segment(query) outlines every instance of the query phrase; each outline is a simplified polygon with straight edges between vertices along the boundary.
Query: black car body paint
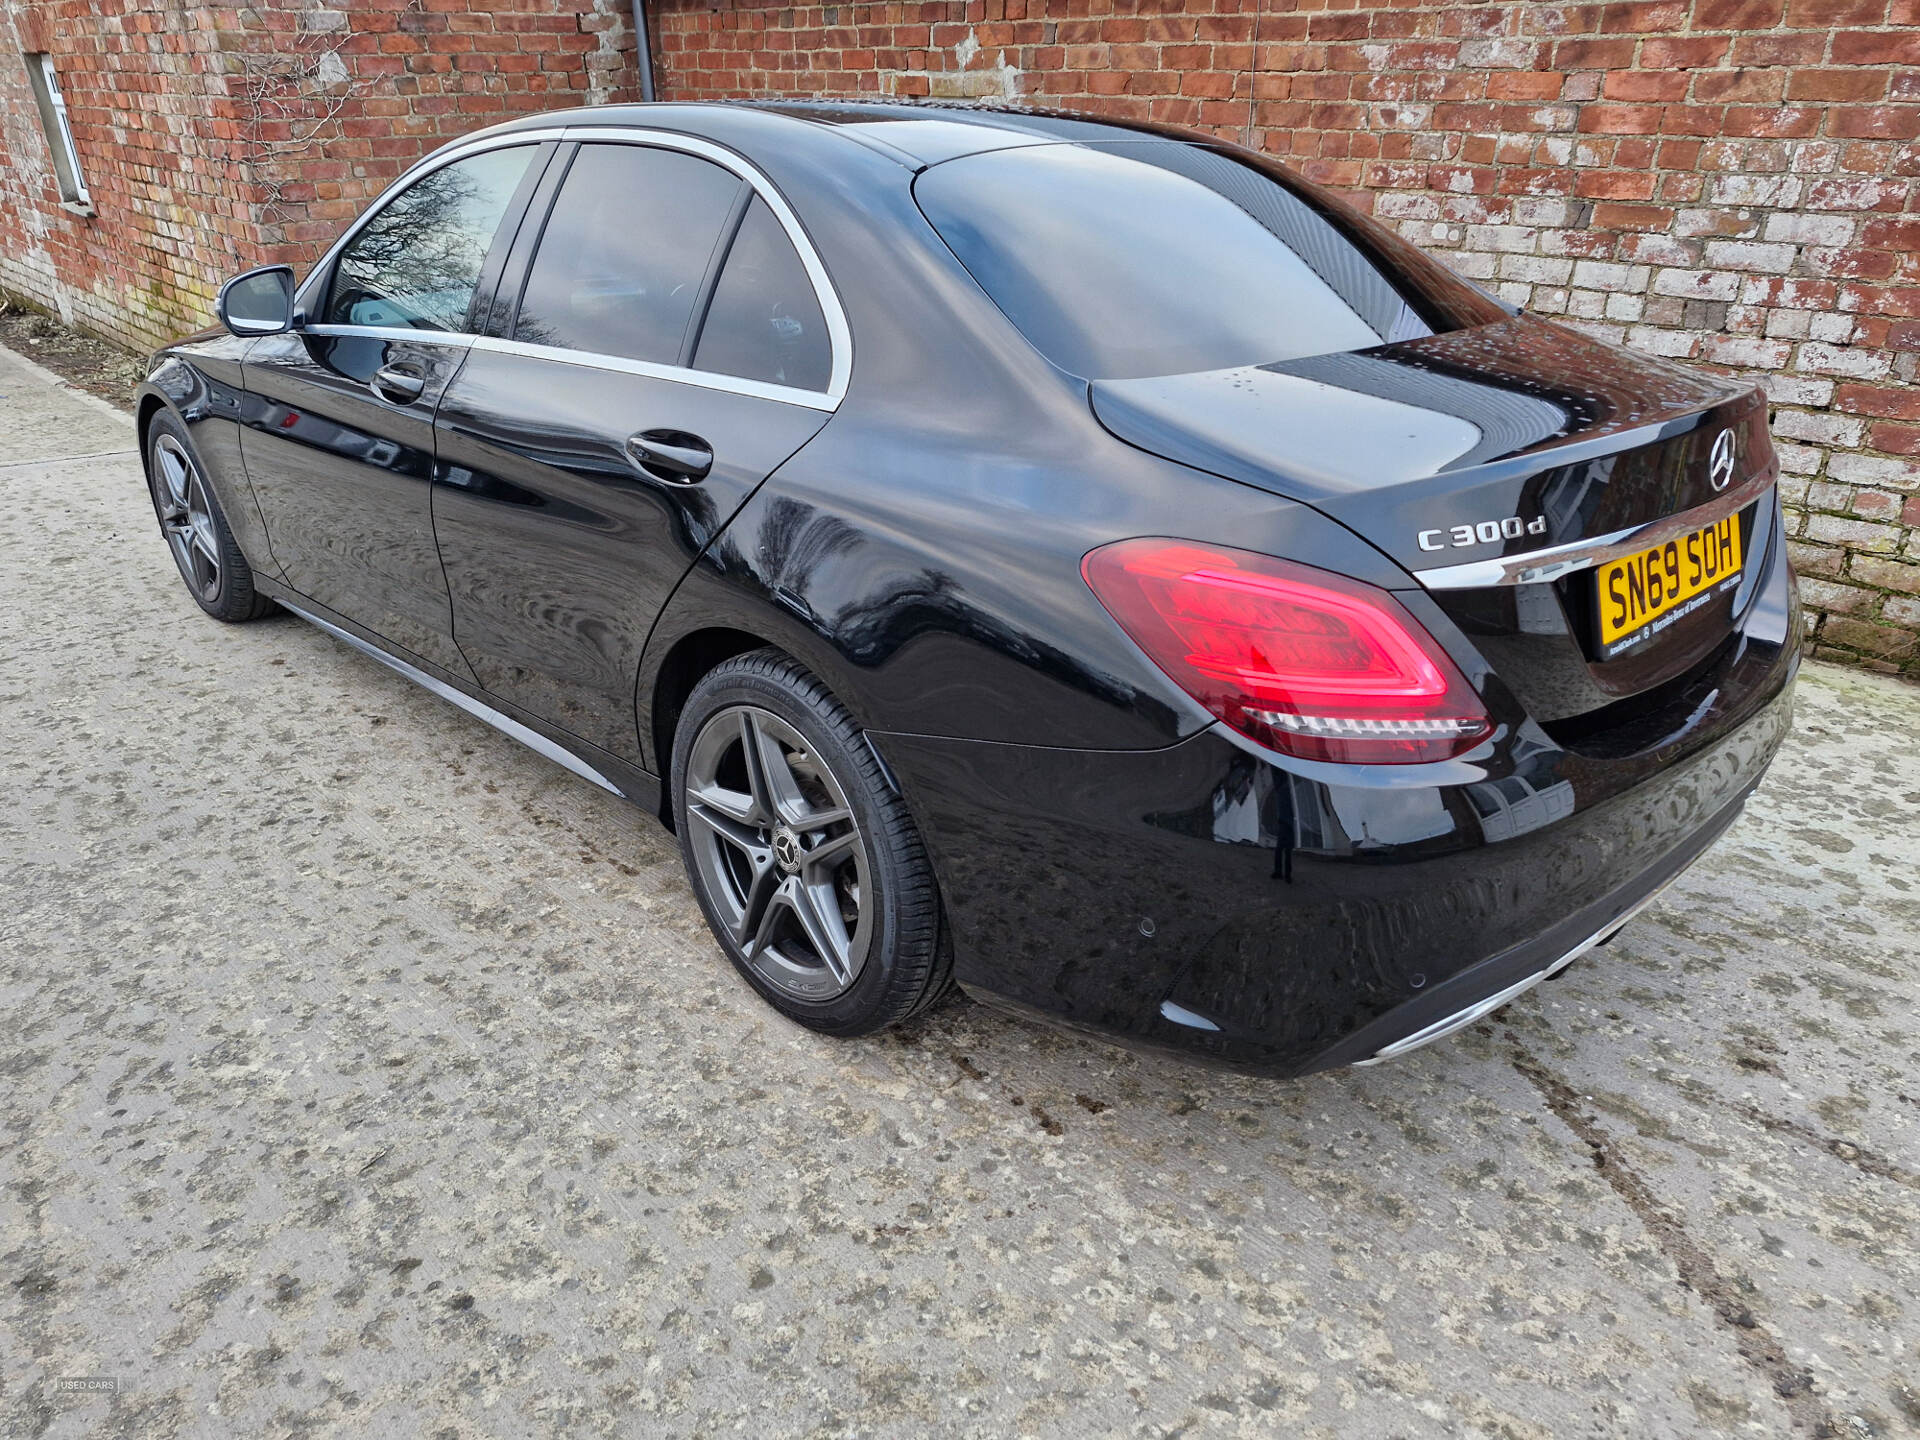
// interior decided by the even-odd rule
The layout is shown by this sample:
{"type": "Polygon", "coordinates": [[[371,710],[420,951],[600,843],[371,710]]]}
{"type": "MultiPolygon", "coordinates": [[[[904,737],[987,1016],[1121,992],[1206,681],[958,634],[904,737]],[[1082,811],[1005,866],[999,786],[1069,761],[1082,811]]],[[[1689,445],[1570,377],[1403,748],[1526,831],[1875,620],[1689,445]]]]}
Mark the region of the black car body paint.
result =
{"type": "MultiPolygon", "coordinates": [[[[815,672],[859,720],[926,834],[953,934],[957,977],[973,994],[1139,1044],[1281,1076],[1361,1058],[1550,963],[1639,904],[1724,829],[1762,775],[1786,728],[1799,631],[1761,399],[1747,390],[1509,312],[1270,162],[1206,148],[1275,181],[1394,285],[1430,332],[1353,352],[1163,376],[1089,380],[1052,364],[995,303],[915,202],[915,178],[932,164],[1035,145],[1168,143],[1168,133],[1039,114],[858,106],[664,106],[576,111],[499,128],[542,146],[488,255],[466,330],[502,343],[573,146],[650,131],[740,155],[790,207],[845,314],[845,391],[814,402],[712,387],[679,372],[632,373],[420,334],[197,336],[162,351],[139,400],[181,415],[264,588],[547,737],[656,812],[675,706],[700,662],[756,643],[780,647],[815,672]],[[1485,700],[1491,738],[1462,758],[1423,765],[1344,765],[1287,758],[1229,731],[1140,652],[1080,577],[1088,551],[1133,536],[1166,536],[1293,559],[1394,593],[1485,700]],[[1726,430],[1737,437],[1746,564],[1741,584],[1614,660],[1598,657],[1587,568],[1523,583],[1457,584],[1433,575],[1631,529],[1714,501],[1708,450],[1726,430]],[[713,472],[692,485],[638,466],[625,438],[657,427],[710,440],[713,472]],[[403,404],[367,389],[377,371],[412,360],[431,393],[403,404]]],[[[316,306],[329,280],[322,266],[301,291],[316,306]]]]}

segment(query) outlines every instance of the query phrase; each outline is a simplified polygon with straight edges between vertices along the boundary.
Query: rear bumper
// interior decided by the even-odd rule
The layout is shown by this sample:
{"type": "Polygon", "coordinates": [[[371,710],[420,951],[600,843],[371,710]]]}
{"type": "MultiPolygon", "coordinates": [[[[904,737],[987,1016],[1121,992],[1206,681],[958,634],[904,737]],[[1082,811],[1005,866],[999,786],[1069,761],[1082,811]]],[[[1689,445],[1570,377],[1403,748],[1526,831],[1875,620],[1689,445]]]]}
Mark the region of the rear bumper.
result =
{"type": "Polygon", "coordinates": [[[1517,992],[1620,923],[1702,854],[1735,819],[1788,730],[1797,640],[1775,645],[1747,645],[1660,742],[1630,757],[1598,759],[1560,748],[1531,724],[1502,735],[1490,759],[1430,766],[1345,768],[1285,760],[1217,728],[1153,752],[1074,751],[894,735],[873,736],[920,820],[941,877],[962,985],[979,998],[1125,1043],[1277,1077],[1380,1058],[1507,991],[1517,992]]]}
{"type": "Polygon", "coordinates": [[[1474,965],[1393,1010],[1316,1056],[1309,1071],[1349,1064],[1368,1066],[1398,1058],[1464,1029],[1562,970],[1614,935],[1658,897],[1731,826],[1746,802],[1743,795],[1668,857],[1598,905],[1587,907],[1547,934],[1474,965]]]}

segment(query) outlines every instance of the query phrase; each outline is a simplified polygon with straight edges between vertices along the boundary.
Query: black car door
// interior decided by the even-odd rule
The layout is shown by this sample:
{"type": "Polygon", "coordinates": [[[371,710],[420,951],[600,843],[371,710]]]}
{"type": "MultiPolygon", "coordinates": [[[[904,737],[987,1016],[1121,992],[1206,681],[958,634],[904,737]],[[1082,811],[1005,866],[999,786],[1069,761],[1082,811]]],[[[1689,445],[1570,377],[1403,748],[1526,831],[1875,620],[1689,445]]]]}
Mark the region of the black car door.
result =
{"type": "MultiPolygon", "coordinates": [[[[702,548],[768,474],[826,424],[850,363],[843,321],[822,269],[782,200],[725,152],[664,135],[658,141],[582,143],[570,161],[530,260],[514,314],[503,304],[444,395],[437,419],[434,519],[460,648],[482,685],[499,698],[615,754],[641,762],[634,706],[640,651],[666,598],[702,548]]],[[[520,271],[510,263],[502,297],[520,271]]]]}
{"type": "Polygon", "coordinates": [[[242,443],[247,469],[263,511],[272,553],[292,588],[404,649],[460,674],[468,673],[452,641],[446,586],[433,540],[430,505],[433,413],[471,338],[469,319],[492,254],[496,273],[505,248],[498,237],[536,184],[544,147],[531,143],[483,151],[435,169],[388,199],[302,292],[313,318],[295,331],[259,341],[246,357],[247,421],[242,443]]]}

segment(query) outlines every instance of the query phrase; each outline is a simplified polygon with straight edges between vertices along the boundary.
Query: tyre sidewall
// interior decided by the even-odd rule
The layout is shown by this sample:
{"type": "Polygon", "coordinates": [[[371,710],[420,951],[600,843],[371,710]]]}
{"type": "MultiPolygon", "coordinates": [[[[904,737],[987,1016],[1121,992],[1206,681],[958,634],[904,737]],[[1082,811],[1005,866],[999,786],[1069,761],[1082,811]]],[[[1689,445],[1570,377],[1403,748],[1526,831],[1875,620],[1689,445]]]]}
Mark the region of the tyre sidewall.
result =
{"type": "Polygon", "coordinates": [[[172,438],[182,447],[199,473],[222,555],[217,587],[211,599],[202,597],[187,575],[182,571],[169,543],[167,552],[191,598],[208,614],[223,621],[249,618],[255,609],[251,573],[228,524],[209,471],[182,423],[169,411],[160,410],[150,424],[144,458],[150,500],[165,540],[157,452],[158,442],[163,434],[172,438]]]}
{"type": "Polygon", "coordinates": [[[891,1006],[888,1001],[905,948],[925,945],[930,953],[938,941],[937,900],[921,908],[901,901],[918,890],[909,882],[908,867],[927,863],[916,840],[911,854],[902,855],[884,841],[890,830],[874,785],[878,768],[870,756],[857,755],[827,716],[772,675],[728,665],[701,682],[690,697],[677,725],[671,772],[675,824],[690,882],[711,930],[742,977],[775,1008],[814,1029],[833,1034],[862,1034],[911,1012],[912,1006],[891,1006]],[[871,897],[862,895],[862,906],[873,905],[874,934],[868,957],[852,988],[828,1001],[806,1002],[774,988],[753,969],[732,939],[705,892],[689,847],[685,777],[695,736],[716,713],[734,705],[751,705],[769,711],[793,726],[824,759],[844,791],[866,847],[871,897]]]}

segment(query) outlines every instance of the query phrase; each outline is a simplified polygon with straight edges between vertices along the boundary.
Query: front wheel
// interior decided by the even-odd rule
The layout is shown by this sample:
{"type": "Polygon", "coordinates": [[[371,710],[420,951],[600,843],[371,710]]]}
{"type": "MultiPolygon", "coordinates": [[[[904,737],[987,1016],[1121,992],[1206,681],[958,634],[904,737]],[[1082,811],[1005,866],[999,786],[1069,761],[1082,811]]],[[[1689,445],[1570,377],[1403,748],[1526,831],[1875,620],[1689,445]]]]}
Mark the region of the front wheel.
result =
{"type": "Polygon", "coordinates": [[[148,435],[146,463],[149,488],[161,530],[189,593],[206,613],[225,622],[237,622],[255,619],[275,608],[271,599],[255,590],[252,572],[225,519],[190,440],[173,416],[163,412],[155,417],[148,435]]]}
{"type": "Polygon", "coordinates": [[[856,722],[816,678],[783,654],[766,649],[729,660],[703,678],[690,696],[677,726],[672,766],[676,827],[690,880],[714,935],[747,981],[782,1013],[815,1030],[844,1036],[867,1033],[923,1010],[948,989],[952,964],[942,941],[937,887],[922,843],[902,799],[892,790],[856,722]]]}

